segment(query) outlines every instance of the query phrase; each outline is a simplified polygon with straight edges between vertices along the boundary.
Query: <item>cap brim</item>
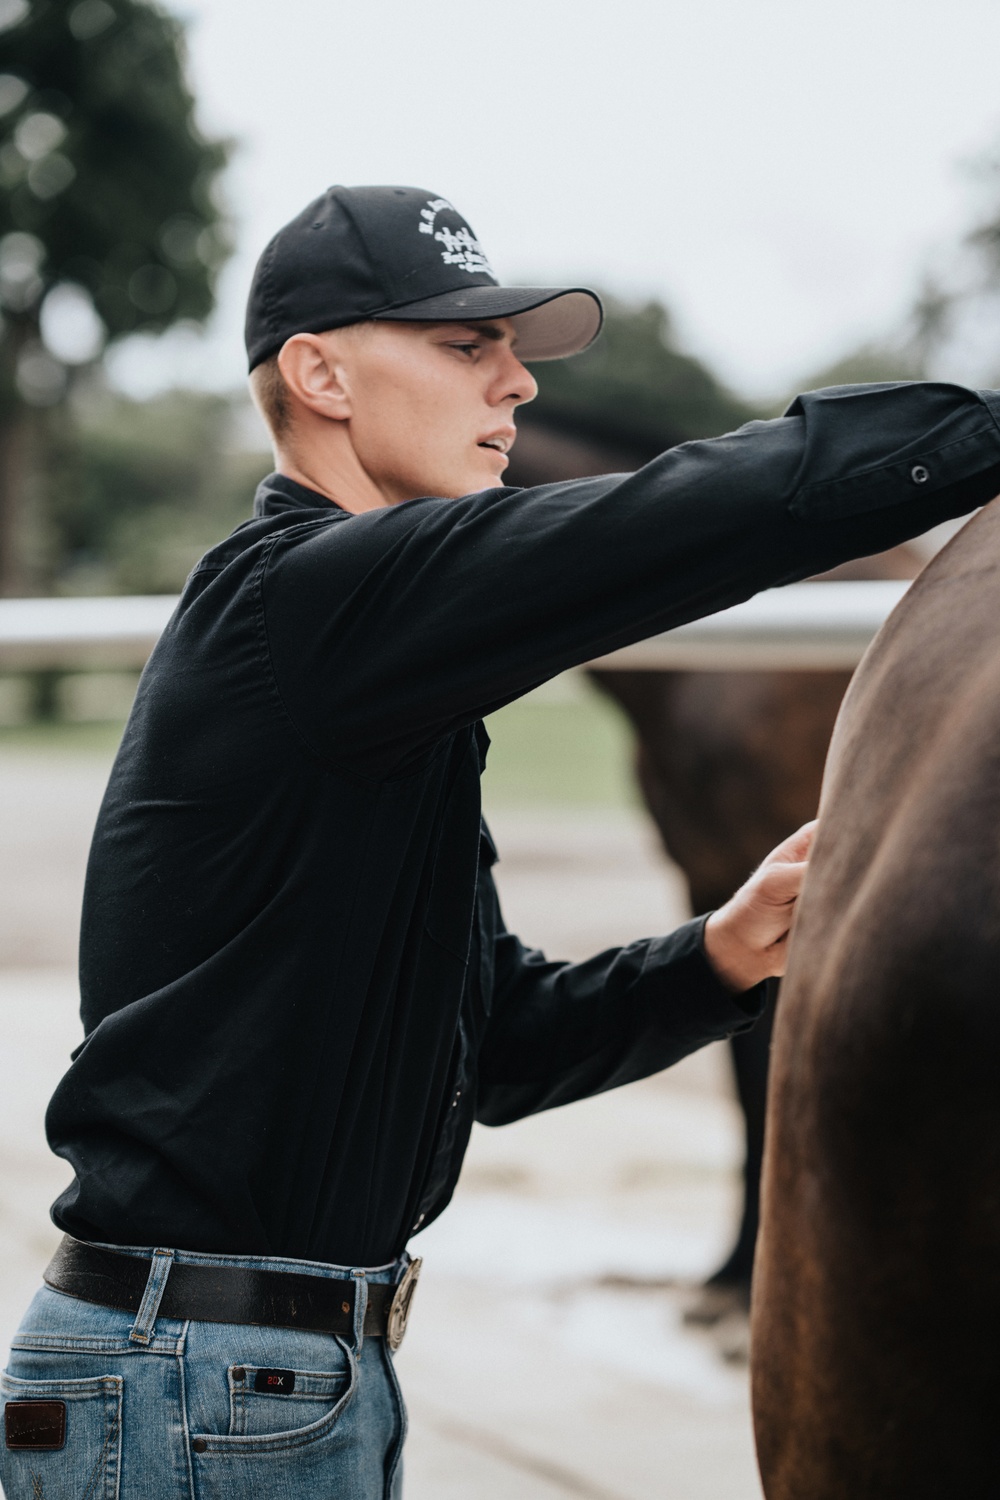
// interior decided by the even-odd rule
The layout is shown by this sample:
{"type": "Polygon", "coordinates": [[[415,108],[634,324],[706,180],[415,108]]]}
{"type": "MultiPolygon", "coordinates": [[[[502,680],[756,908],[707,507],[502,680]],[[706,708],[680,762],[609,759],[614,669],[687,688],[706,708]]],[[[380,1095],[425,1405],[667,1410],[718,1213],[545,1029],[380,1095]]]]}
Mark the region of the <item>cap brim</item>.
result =
{"type": "Polygon", "coordinates": [[[553,360],[580,352],[593,342],[603,325],[603,307],[597,295],[586,288],[514,288],[475,286],[442,294],[374,314],[374,319],[388,321],[474,321],[495,318],[509,318],[514,322],[517,336],[516,354],[524,361],[553,360]]]}

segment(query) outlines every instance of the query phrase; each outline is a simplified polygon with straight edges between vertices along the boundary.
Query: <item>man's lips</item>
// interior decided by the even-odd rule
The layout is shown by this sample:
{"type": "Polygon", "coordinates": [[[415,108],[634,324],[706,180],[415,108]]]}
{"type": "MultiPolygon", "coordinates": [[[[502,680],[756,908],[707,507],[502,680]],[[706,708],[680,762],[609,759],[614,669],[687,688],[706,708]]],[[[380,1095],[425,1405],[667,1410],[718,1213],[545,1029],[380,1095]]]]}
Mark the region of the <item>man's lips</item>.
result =
{"type": "Polygon", "coordinates": [[[512,446],[516,435],[516,430],[512,428],[505,428],[478,441],[478,446],[489,448],[503,455],[507,454],[512,446]]]}

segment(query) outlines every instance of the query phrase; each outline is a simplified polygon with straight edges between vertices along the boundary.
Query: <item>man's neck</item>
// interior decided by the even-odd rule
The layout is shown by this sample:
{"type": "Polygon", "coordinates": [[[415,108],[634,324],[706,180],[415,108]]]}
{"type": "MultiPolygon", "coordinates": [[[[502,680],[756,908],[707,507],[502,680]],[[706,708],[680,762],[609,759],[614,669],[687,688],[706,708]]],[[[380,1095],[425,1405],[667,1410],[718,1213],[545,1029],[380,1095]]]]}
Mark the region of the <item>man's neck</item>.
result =
{"type": "Polygon", "coordinates": [[[390,504],[351,453],[348,462],[339,461],[329,455],[297,451],[291,452],[279,446],[275,452],[276,470],[286,477],[318,493],[343,509],[356,514],[385,507],[390,504]]]}

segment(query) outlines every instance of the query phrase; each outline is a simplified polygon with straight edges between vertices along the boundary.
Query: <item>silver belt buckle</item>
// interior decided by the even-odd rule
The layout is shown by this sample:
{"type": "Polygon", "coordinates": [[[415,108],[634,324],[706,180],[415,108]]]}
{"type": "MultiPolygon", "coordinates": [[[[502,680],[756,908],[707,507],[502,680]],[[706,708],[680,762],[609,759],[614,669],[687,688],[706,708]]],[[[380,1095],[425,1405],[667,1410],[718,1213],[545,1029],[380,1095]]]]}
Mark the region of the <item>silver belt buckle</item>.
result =
{"type": "Polygon", "coordinates": [[[386,1337],[389,1348],[394,1352],[399,1348],[405,1335],[414,1294],[423,1263],[422,1258],[418,1257],[411,1260],[398,1284],[390,1306],[387,1323],[386,1337]]]}

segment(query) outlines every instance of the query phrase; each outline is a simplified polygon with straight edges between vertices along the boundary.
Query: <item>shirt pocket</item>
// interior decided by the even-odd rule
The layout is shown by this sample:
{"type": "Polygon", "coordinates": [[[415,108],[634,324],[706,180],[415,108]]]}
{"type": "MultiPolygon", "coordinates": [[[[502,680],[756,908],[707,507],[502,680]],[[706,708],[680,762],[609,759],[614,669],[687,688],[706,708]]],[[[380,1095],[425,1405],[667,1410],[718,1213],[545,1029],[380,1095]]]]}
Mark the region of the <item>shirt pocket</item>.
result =
{"type": "Polygon", "coordinates": [[[325,1423],[351,1389],[351,1372],[349,1366],[335,1373],[267,1368],[248,1364],[230,1366],[228,1373],[230,1400],[229,1436],[256,1437],[295,1432],[325,1423]]]}
{"type": "Polygon", "coordinates": [[[123,1378],[112,1375],[86,1378],[30,1380],[4,1374],[0,1376],[0,1397],[4,1410],[4,1442],[0,1452],[0,1473],[4,1494],[11,1500],[40,1496],[50,1500],[77,1500],[118,1500],[121,1457],[123,1378]]]}

